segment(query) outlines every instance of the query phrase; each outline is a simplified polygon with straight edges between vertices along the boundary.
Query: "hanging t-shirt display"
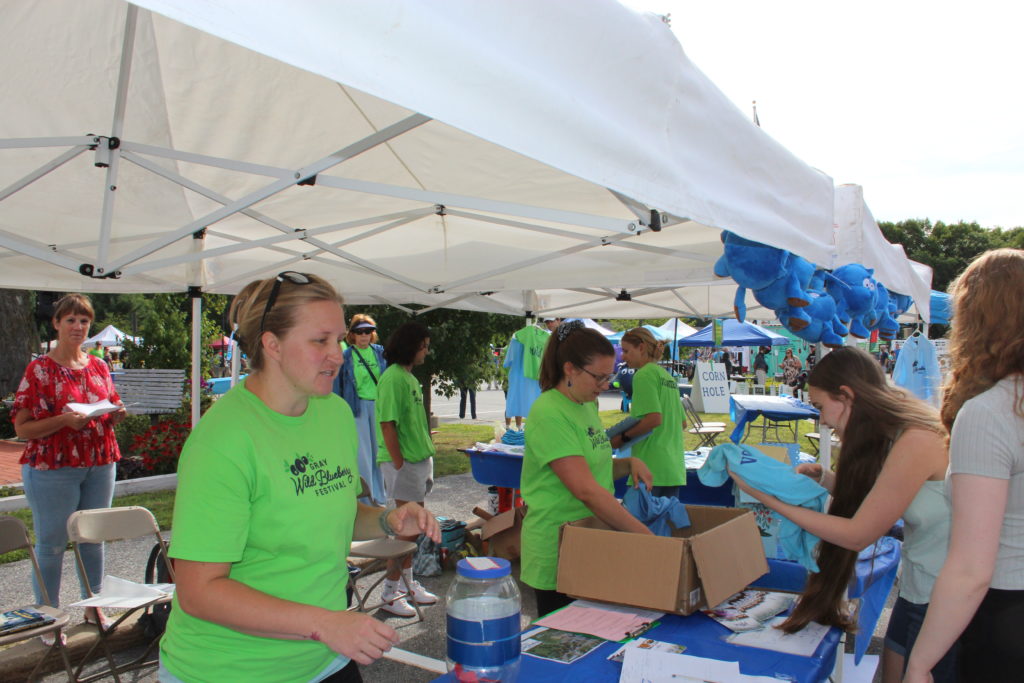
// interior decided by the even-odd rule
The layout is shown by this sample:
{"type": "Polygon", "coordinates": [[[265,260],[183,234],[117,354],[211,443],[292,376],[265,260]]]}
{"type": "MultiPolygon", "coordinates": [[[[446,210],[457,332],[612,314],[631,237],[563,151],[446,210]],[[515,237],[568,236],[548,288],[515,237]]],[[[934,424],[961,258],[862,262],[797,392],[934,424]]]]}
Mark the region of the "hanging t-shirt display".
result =
{"type": "Polygon", "coordinates": [[[941,373],[934,343],[922,335],[916,333],[904,342],[896,361],[892,377],[895,384],[906,389],[919,398],[938,407],[940,400],[941,373]]]}

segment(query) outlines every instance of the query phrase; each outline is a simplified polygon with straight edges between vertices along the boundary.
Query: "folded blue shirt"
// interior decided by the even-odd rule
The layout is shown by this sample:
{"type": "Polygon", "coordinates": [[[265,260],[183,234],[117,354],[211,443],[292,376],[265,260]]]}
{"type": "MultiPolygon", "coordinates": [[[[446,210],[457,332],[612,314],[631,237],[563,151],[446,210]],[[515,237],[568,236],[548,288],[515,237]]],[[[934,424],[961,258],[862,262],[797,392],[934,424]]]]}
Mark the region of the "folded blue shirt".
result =
{"type": "MultiPolygon", "coordinates": [[[[752,446],[727,443],[717,446],[711,451],[705,463],[698,471],[699,480],[707,486],[721,486],[728,478],[727,466],[749,485],[754,488],[774,496],[786,503],[808,508],[823,513],[828,497],[828,491],[809,477],[796,473],[792,467],[762,453],[752,446]]],[[[790,556],[812,572],[820,571],[813,555],[820,540],[782,515],[779,533],[779,541],[790,556]]]]}
{"type": "Polygon", "coordinates": [[[649,528],[653,534],[661,536],[671,536],[671,530],[669,522],[677,529],[687,527],[691,525],[685,506],[678,497],[654,497],[642,481],[638,487],[630,487],[623,498],[623,503],[627,511],[649,528]]]}

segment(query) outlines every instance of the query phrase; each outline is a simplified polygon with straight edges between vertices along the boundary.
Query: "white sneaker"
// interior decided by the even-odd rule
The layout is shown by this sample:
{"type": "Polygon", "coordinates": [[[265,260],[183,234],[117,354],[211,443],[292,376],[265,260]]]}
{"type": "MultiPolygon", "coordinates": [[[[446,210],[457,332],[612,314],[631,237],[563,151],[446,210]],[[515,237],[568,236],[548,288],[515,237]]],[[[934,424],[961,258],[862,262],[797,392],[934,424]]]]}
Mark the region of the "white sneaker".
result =
{"type": "Polygon", "coordinates": [[[419,582],[412,578],[411,571],[402,575],[403,580],[414,600],[417,604],[424,605],[434,604],[438,601],[438,597],[423,587],[419,582]]]}
{"type": "Polygon", "coordinates": [[[416,616],[416,611],[407,601],[405,591],[399,589],[399,582],[385,580],[381,598],[383,603],[380,609],[388,612],[397,616],[406,617],[416,616]]]}

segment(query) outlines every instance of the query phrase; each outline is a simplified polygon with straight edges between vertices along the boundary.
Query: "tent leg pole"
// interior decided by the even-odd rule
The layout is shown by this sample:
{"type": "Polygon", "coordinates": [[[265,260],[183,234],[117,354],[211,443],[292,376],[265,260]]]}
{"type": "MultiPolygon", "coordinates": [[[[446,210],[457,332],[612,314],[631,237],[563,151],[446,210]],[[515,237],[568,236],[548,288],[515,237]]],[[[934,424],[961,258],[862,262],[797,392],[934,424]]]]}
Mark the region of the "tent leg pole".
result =
{"type": "Polygon", "coordinates": [[[202,301],[201,296],[194,296],[192,300],[192,348],[191,397],[191,422],[193,428],[197,425],[200,415],[201,357],[202,319],[202,301]]]}

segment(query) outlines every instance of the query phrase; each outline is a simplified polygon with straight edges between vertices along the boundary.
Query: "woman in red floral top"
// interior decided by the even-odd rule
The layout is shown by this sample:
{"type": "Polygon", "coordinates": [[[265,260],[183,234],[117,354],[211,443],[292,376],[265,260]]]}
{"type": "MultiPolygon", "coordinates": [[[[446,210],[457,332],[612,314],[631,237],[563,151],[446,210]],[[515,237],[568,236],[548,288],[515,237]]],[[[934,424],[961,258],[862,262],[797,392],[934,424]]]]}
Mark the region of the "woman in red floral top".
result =
{"type": "MultiPolygon", "coordinates": [[[[66,528],[67,518],[76,510],[110,507],[112,497],[116,463],[121,458],[113,428],[126,414],[104,361],[81,350],[94,316],[89,298],[79,294],[69,294],[56,303],[53,324],[57,332],[57,345],[53,351],[34,360],[29,364],[16,394],[12,414],[17,436],[29,440],[21,459],[25,493],[32,510],[37,552],[48,597],[55,607],[59,602],[63,554],[68,540],[66,528]],[[117,411],[92,418],[66,409],[68,403],[94,403],[106,399],[122,408],[117,411]]],[[[103,544],[85,544],[81,549],[88,579],[94,592],[99,592],[103,575],[103,544]]],[[[99,610],[87,612],[87,620],[104,620],[99,610]]],[[[42,602],[41,590],[35,585],[37,602],[42,602]]]]}

